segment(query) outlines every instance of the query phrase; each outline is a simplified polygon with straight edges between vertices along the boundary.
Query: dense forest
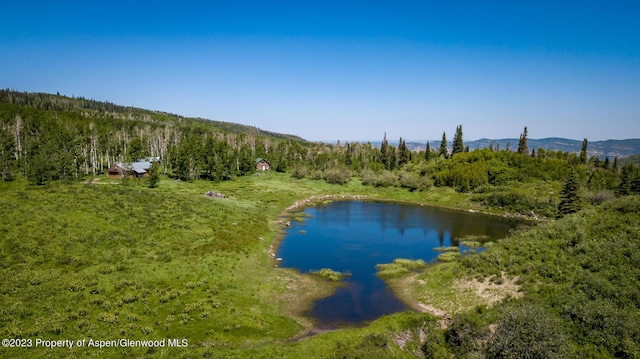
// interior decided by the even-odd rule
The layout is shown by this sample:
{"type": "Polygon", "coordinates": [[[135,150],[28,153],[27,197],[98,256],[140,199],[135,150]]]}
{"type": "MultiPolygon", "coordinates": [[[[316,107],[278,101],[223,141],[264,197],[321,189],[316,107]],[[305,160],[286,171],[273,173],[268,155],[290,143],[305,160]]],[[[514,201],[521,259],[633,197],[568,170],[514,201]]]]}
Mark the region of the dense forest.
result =
{"type": "Polygon", "coordinates": [[[462,125],[456,128],[451,149],[444,131],[440,144],[426,143],[424,151],[410,151],[402,137],[394,147],[385,136],[380,146],[358,142],[329,144],[308,142],[295,136],[278,134],[243,125],[187,118],[172,114],[119,106],[112,103],[40,93],[23,93],[3,89],[0,93],[0,174],[4,181],[20,175],[38,186],[53,181],[75,181],[100,174],[115,163],[135,161],[149,156],[162,158],[161,171],[174,178],[184,180],[206,179],[213,181],[228,180],[254,172],[255,158],[266,158],[277,172],[288,172],[295,178],[309,178],[342,184],[359,177],[364,185],[383,187],[404,187],[412,191],[444,186],[475,194],[475,200],[487,206],[527,215],[552,217],[557,215],[561,199],[557,194],[560,185],[578,194],[580,200],[599,202],[616,195],[626,195],[640,192],[640,177],[638,167],[631,162],[621,165],[616,158],[587,157],[588,141],[584,139],[582,151],[575,153],[528,148],[526,127],[522,133],[517,147],[470,149],[464,147],[462,125]],[[523,183],[538,181],[550,185],[534,193],[517,190],[523,183]]]}

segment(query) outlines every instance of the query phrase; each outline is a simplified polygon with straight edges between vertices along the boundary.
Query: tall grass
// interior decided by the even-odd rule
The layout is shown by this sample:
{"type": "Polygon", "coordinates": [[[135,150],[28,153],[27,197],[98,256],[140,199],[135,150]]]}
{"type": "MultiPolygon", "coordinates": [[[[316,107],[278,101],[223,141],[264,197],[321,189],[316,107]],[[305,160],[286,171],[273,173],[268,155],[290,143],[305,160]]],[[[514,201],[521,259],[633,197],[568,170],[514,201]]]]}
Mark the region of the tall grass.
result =
{"type": "Polygon", "coordinates": [[[422,259],[416,260],[407,259],[403,258],[396,258],[392,263],[384,264],[377,264],[376,269],[378,270],[377,275],[384,278],[390,278],[397,277],[410,272],[411,271],[421,269],[426,267],[426,263],[422,259]]]}

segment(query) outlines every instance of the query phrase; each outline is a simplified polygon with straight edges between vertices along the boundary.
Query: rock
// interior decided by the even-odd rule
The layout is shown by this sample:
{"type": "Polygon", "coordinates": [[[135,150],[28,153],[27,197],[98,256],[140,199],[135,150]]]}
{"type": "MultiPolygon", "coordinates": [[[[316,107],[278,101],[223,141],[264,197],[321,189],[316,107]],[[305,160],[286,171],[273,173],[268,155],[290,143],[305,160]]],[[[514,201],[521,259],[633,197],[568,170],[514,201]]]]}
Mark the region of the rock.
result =
{"type": "Polygon", "coordinates": [[[206,192],[205,195],[206,196],[212,198],[226,198],[226,196],[224,194],[215,192],[210,190],[211,191],[206,192]]]}

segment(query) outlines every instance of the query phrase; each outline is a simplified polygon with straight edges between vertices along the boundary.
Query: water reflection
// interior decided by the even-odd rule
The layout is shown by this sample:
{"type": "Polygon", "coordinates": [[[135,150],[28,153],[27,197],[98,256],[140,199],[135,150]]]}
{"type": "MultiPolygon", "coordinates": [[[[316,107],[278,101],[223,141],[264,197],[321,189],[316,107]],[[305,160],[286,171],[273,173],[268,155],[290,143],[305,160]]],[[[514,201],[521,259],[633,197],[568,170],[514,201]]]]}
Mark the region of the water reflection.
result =
{"type": "Polygon", "coordinates": [[[392,262],[396,258],[422,259],[428,262],[436,260],[438,253],[433,251],[434,247],[457,245],[461,237],[472,235],[481,235],[493,239],[504,238],[513,224],[498,218],[431,207],[354,201],[345,201],[322,206],[307,208],[305,212],[311,216],[302,223],[297,223],[290,227],[279,248],[278,257],[283,258],[281,266],[296,268],[304,272],[325,268],[353,274],[346,281],[347,286],[336,291],[335,295],[317,301],[309,315],[317,320],[320,327],[334,327],[346,324],[355,324],[375,319],[383,315],[407,309],[376,275],[375,264],[392,262]]]}

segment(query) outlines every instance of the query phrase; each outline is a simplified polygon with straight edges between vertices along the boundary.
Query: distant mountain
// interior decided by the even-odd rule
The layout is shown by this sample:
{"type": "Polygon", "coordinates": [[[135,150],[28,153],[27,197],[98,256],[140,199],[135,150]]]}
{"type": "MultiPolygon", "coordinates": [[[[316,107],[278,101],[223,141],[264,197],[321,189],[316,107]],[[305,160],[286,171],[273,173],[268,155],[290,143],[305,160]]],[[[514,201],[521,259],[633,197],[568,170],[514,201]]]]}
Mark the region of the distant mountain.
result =
{"type": "MultiPolygon", "coordinates": [[[[640,154],[640,139],[627,139],[623,140],[609,140],[588,142],[588,157],[597,156],[603,159],[607,156],[612,159],[616,156],[620,158],[628,157],[633,155],[640,154]]],[[[535,139],[528,139],[527,143],[529,150],[537,150],[541,148],[547,150],[568,152],[571,153],[579,153],[582,146],[582,140],[575,140],[563,138],[551,137],[553,138],[535,139]]],[[[470,150],[488,148],[493,144],[493,148],[502,150],[508,147],[513,151],[517,150],[519,138],[495,139],[488,139],[484,138],[479,140],[463,142],[470,150]]],[[[425,149],[426,143],[411,142],[407,142],[407,147],[412,150],[419,151],[425,149]]],[[[440,145],[440,141],[430,141],[431,149],[437,149],[440,145]]],[[[449,142],[449,148],[451,148],[451,142],[449,142]]]]}

